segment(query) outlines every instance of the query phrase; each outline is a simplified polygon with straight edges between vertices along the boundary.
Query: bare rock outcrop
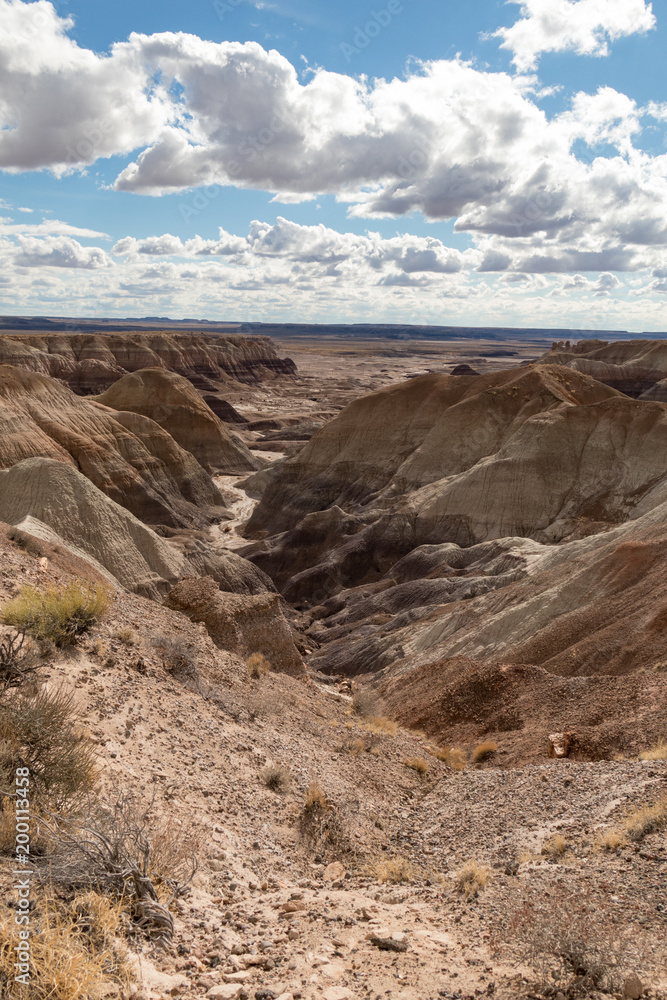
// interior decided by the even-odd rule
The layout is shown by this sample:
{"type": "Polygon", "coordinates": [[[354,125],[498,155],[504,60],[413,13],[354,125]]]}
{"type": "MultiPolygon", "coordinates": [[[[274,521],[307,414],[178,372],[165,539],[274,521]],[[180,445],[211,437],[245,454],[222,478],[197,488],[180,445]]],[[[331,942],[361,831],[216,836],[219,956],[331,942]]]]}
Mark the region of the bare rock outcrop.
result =
{"type": "Polygon", "coordinates": [[[227,516],[220,493],[195,458],[176,443],[169,433],[148,417],[127,411],[121,413],[77,395],[56,380],[21,368],[2,365],[0,369],[0,468],[7,468],[27,458],[39,457],[52,458],[76,468],[112,499],[146,523],[179,526],[200,526],[227,516]]]}
{"type": "Polygon", "coordinates": [[[540,359],[540,364],[559,364],[592,377],[634,398],[638,397],[663,401],[660,396],[647,395],[655,385],[667,377],[667,341],[638,340],[607,342],[596,340],[587,340],[572,344],[558,343],[540,359]]]}
{"type": "Polygon", "coordinates": [[[427,375],[360,398],[322,428],[296,456],[250,480],[249,488],[263,494],[245,533],[263,540],[243,552],[270,575],[289,599],[304,600],[310,588],[327,597],[342,587],[379,581],[395,562],[419,546],[453,543],[466,548],[495,539],[525,537],[549,544],[606,530],[666,499],[660,457],[667,445],[667,411],[662,404],[634,401],[589,377],[554,366],[537,366],[482,376],[427,375]],[[339,510],[345,523],[328,524],[339,510]]]}
{"type": "Polygon", "coordinates": [[[272,341],[267,337],[222,336],[198,334],[152,332],[124,334],[120,333],[100,334],[81,333],[0,335],[0,363],[21,367],[65,381],[74,391],[84,394],[103,392],[125,373],[155,367],[174,372],[186,378],[199,390],[216,389],[216,383],[258,383],[269,377],[294,374],[297,368],[291,360],[278,358],[272,341]]]}
{"type": "Polygon", "coordinates": [[[33,458],[21,462],[0,472],[0,520],[16,525],[31,534],[53,543],[62,542],[77,556],[85,558],[126,589],[150,597],[156,597],[179,579],[186,563],[182,554],[126,510],[108,497],[74,467],[63,462],[45,458],[33,458]]]}
{"type": "Polygon", "coordinates": [[[262,653],[277,671],[297,676],[305,674],[304,664],[296,648],[290,627],[282,613],[278,594],[265,594],[250,596],[222,593],[211,577],[186,577],[173,587],[165,600],[166,606],[184,613],[193,621],[203,623],[215,643],[221,648],[245,657],[253,653],[262,653]]]}
{"type": "Polygon", "coordinates": [[[100,403],[118,411],[131,411],[149,417],[166,430],[181,447],[193,454],[206,471],[234,475],[257,470],[263,466],[241,440],[230,432],[204,401],[189,381],[177,374],[158,368],[148,368],[123,376],[105,392],[94,398],[100,403]]]}

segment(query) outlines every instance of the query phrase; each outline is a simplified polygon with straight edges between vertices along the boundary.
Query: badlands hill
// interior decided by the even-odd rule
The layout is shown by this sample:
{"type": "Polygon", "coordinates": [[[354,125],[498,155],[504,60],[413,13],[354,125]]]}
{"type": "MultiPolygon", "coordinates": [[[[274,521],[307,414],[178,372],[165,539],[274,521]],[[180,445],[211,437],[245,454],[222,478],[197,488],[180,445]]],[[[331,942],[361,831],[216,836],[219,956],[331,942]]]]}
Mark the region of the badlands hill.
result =
{"type": "Polygon", "coordinates": [[[307,616],[309,638],[318,646],[310,662],[326,673],[372,676],[398,717],[438,736],[502,736],[509,760],[529,760],[542,753],[547,732],[578,727],[581,753],[598,757],[635,743],[639,731],[660,736],[665,724],[667,640],[655,595],[665,587],[667,489],[662,458],[667,448],[667,409],[660,403],[635,400],[581,372],[540,364],[486,376],[428,376],[391,386],[358,400],[323,427],[296,456],[248,481],[263,486],[263,496],[247,526],[246,536],[258,539],[243,550],[307,616]],[[619,699],[628,709],[620,718],[619,699]]]}
{"type": "Polygon", "coordinates": [[[554,344],[552,349],[540,359],[542,363],[563,365],[574,371],[590,375],[596,379],[632,397],[667,402],[667,341],[635,340],[608,342],[597,340],[585,340],[573,344],[560,342],[554,344]]]}
{"type": "Polygon", "coordinates": [[[199,390],[215,390],[219,384],[257,383],[276,375],[293,375],[296,369],[292,361],[278,358],[273,344],[268,337],[221,336],[155,332],[124,334],[92,334],[88,333],[5,335],[0,336],[0,363],[20,367],[64,381],[75,392],[83,395],[101,393],[126,373],[154,367],[174,372],[189,380],[199,390]]]}
{"type": "Polygon", "coordinates": [[[21,368],[3,365],[0,369],[0,467],[7,468],[27,458],[39,457],[52,458],[77,468],[103,492],[145,522],[176,527],[199,526],[226,515],[222,496],[194,456],[185,450],[154,420],[128,410],[120,412],[79,396],[56,380],[21,368]]]}
{"type": "Polygon", "coordinates": [[[146,368],[122,377],[104,393],[93,398],[98,402],[115,410],[142,414],[158,423],[182,447],[191,453],[208,472],[222,472],[228,475],[237,474],[259,469],[262,464],[239,438],[232,434],[202,398],[189,381],[176,373],[157,368],[146,368]]]}

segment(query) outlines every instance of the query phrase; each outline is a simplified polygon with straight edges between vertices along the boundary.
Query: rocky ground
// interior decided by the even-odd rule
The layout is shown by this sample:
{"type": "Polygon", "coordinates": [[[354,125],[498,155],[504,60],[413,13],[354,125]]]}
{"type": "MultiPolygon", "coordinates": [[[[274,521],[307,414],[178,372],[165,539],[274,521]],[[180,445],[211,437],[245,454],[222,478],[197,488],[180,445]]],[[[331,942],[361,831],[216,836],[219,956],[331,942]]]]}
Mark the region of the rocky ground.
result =
{"type": "MultiPolygon", "coordinates": [[[[148,812],[154,843],[185,887],[174,897],[165,896],[176,923],[172,942],[161,950],[139,936],[130,942],[136,981],[130,988],[108,985],[107,996],[125,1000],[226,1000],[461,1000],[478,996],[555,1000],[579,995],[667,998],[666,832],[664,824],[626,841],[614,835],[630,815],[667,797],[667,761],[630,759],[591,762],[549,759],[549,731],[543,731],[543,756],[529,767],[504,766],[504,746],[480,751],[475,742],[464,743],[465,768],[422,733],[401,728],[384,717],[387,707],[346,680],[312,672],[303,680],[272,672],[254,677],[242,659],[215,647],[203,626],[153,600],[119,592],[108,616],[71,654],[50,657],[42,669],[49,686],[72,692],[85,739],[92,742],[101,770],[99,797],[111,803],[121,790],[148,812]],[[185,648],[188,670],[174,673],[164,656],[165,640],[185,648]],[[196,872],[187,880],[190,858],[196,858],[196,872]],[[592,973],[609,992],[598,991],[592,973]]],[[[383,354],[378,360],[358,350],[350,356],[300,344],[298,377],[287,384],[281,377],[225,395],[251,423],[238,431],[257,457],[274,462],[298,447],[313,421],[325,420],[358,394],[397,378],[460,364],[508,367],[509,359],[483,358],[462,344],[445,357],[437,352],[383,354]]],[[[12,541],[0,530],[0,605],[26,583],[59,586],[91,569],[47,545],[31,555],[12,541]]],[[[237,549],[247,543],[239,535],[254,506],[236,476],[219,476],[215,480],[233,517],[209,529],[216,547],[237,549]]],[[[0,902],[13,902],[11,862],[5,858],[0,871],[0,902]]],[[[301,651],[308,657],[307,637],[297,636],[301,651]]]]}
{"type": "MultiPolygon", "coordinates": [[[[119,786],[152,803],[153,821],[177,833],[170,846],[176,860],[193,850],[199,867],[185,894],[171,903],[177,931],[166,952],[139,945],[133,998],[260,998],[433,1000],[437,997],[555,997],[550,936],[576,923],[583,939],[597,942],[609,969],[623,979],[636,972],[651,997],[666,996],[664,943],[667,926],[664,885],[667,839],[660,831],[612,852],[600,849],[600,837],[634,809],[667,791],[667,763],[630,761],[584,764],[546,759],[539,766],[501,771],[491,761],[456,772],[433,755],[435,747],[422,735],[379,724],[353,711],[348,686],[272,674],[252,680],[244,663],[214,647],[203,628],[147,599],[119,594],[108,617],[72,655],[47,665],[48,683],[71,689],[102,768],[102,787],[110,797],[119,786]],[[166,635],[187,642],[197,673],[184,681],[166,673],[157,645],[166,635]],[[304,826],[304,796],[316,781],[331,805],[322,825],[304,826]],[[467,896],[459,887],[460,870],[471,860],[482,869],[483,887],[467,896]],[[270,791],[261,775],[268,764],[280,767],[284,788],[270,791]],[[547,951],[545,967],[540,969],[540,949],[547,951]]],[[[17,581],[65,583],[67,576],[56,553],[44,563],[5,540],[1,545],[0,602],[16,591],[17,581]]],[[[1,898],[11,900],[10,874],[4,870],[1,898]]]]}

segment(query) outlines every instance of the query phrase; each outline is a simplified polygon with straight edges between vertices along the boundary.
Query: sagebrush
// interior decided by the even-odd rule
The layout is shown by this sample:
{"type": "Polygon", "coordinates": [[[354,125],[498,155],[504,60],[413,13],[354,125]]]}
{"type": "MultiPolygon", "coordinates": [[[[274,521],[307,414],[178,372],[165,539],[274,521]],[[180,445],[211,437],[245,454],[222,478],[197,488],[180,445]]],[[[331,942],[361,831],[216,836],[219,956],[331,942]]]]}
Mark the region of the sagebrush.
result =
{"type": "Polygon", "coordinates": [[[0,611],[0,622],[39,640],[50,641],[57,647],[69,646],[104,618],[110,607],[111,593],[106,587],[82,581],[73,581],[64,588],[50,587],[42,591],[32,586],[25,586],[17,596],[5,604],[0,611]]]}

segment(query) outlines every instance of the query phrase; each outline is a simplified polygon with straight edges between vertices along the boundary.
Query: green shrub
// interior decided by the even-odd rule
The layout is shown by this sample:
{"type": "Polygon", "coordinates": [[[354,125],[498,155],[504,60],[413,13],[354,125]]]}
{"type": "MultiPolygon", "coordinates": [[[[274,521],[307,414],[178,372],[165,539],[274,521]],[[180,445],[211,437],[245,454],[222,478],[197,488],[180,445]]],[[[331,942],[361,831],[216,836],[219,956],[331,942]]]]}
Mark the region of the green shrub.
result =
{"type": "Polygon", "coordinates": [[[20,692],[0,702],[0,782],[4,790],[13,787],[15,766],[28,767],[34,791],[32,796],[48,807],[63,808],[88,793],[94,785],[97,774],[93,747],[76,724],[72,696],[62,691],[48,692],[43,689],[34,692],[20,692]]]}
{"type": "Polygon", "coordinates": [[[78,637],[86,632],[104,617],[110,607],[111,595],[105,587],[75,580],[62,590],[54,587],[41,591],[31,586],[24,587],[18,596],[6,603],[0,612],[0,621],[39,640],[48,640],[61,647],[74,643],[78,637]]]}

